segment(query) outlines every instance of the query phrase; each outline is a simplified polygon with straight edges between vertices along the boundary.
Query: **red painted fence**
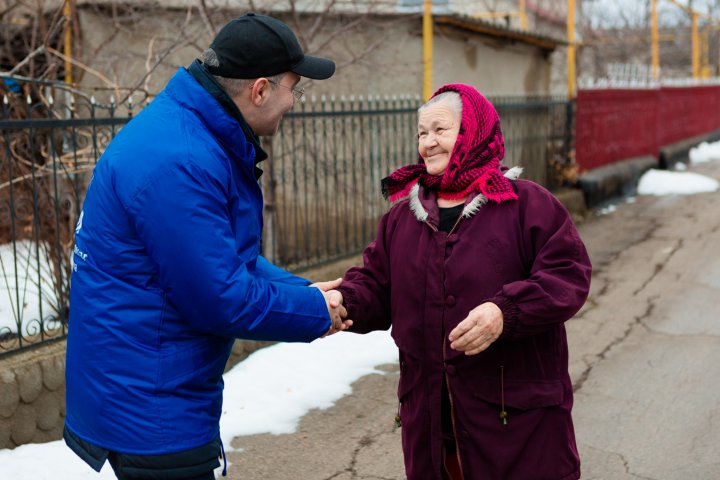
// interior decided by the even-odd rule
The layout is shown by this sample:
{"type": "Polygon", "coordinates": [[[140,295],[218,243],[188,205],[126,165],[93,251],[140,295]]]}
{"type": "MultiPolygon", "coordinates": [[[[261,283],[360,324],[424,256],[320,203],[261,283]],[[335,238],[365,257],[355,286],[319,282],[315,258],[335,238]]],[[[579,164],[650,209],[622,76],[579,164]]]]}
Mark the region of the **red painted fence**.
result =
{"type": "Polygon", "coordinates": [[[649,89],[620,89],[580,90],[577,95],[576,118],[576,160],[582,170],[592,169],[622,160],[644,155],[653,155],[657,157],[660,147],[720,129],[720,86],[694,86],[690,87],[665,87],[649,89]]]}

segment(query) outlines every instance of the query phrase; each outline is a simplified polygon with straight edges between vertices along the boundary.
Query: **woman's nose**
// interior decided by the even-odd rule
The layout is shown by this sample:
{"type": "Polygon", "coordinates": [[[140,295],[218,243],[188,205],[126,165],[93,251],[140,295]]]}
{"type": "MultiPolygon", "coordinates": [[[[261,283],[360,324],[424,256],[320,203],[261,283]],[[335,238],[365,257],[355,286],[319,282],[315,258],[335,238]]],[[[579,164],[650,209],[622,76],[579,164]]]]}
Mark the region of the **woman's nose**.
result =
{"type": "Polygon", "coordinates": [[[436,135],[432,133],[429,133],[426,135],[420,140],[422,145],[426,147],[431,147],[437,145],[437,140],[436,135]]]}

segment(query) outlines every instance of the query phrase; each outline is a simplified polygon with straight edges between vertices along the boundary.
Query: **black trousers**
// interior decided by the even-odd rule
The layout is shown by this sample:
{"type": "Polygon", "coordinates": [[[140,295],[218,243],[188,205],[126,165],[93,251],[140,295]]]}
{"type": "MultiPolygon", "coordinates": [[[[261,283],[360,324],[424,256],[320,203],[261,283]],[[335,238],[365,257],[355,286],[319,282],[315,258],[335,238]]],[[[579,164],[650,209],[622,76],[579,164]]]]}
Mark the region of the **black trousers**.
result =
{"type": "Polygon", "coordinates": [[[95,470],[99,472],[107,459],[110,464],[118,480],[214,480],[214,469],[220,465],[219,456],[224,454],[220,437],[204,445],[190,450],[171,454],[159,455],[132,455],[109,451],[81,439],[66,427],[64,431],[64,438],[68,446],[90,466],[95,470]]]}
{"type": "Polygon", "coordinates": [[[173,454],[150,456],[127,455],[114,452],[109,453],[108,460],[119,480],[215,480],[214,469],[220,465],[219,458],[221,448],[219,440],[189,451],[173,454]]]}

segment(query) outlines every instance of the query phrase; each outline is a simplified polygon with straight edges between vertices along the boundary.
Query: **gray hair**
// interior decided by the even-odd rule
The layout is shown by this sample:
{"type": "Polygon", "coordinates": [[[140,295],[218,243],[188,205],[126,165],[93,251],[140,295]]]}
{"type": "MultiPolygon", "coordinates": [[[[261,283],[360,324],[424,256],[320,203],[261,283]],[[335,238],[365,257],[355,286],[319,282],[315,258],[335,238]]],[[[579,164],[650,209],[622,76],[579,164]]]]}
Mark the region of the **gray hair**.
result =
{"type": "Polygon", "coordinates": [[[461,118],[462,112],[462,100],[460,94],[454,91],[447,91],[449,92],[444,92],[432,98],[418,108],[418,112],[419,112],[431,105],[441,103],[449,107],[458,118],[461,118]]]}
{"type": "MultiPolygon", "coordinates": [[[[250,86],[257,79],[240,79],[224,77],[216,75],[212,75],[219,84],[220,84],[230,97],[235,98],[246,88],[250,86]]],[[[216,53],[211,47],[202,52],[200,59],[202,63],[211,67],[220,67],[220,62],[216,53]]],[[[274,89],[276,84],[280,82],[284,74],[285,73],[264,78],[270,79],[274,89]]]]}

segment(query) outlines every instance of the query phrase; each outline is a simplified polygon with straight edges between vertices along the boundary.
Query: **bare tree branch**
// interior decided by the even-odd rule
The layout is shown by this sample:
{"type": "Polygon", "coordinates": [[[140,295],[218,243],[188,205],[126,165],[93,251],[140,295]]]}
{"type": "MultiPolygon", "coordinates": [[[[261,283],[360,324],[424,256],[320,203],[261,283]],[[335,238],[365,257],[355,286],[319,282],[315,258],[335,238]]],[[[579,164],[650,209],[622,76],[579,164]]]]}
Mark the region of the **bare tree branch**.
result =
{"type": "Polygon", "coordinates": [[[104,82],[108,86],[114,89],[120,88],[117,84],[100,72],[88,66],[81,62],[72,58],[68,57],[62,53],[52,48],[46,48],[47,52],[51,54],[56,56],[64,61],[68,61],[77,67],[94,76],[104,82]]]}
{"type": "Polygon", "coordinates": [[[6,73],[9,75],[14,75],[37,55],[44,52],[46,47],[45,45],[41,45],[29,54],[20,62],[14,66],[11,70],[6,73]]]}
{"type": "Polygon", "coordinates": [[[156,69],[161,65],[167,56],[190,43],[197,40],[199,33],[192,37],[186,37],[185,32],[192,18],[192,9],[188,8],[186,12],[186,17],[184,22],[180,29],[176,38],[169,47],[164,50],[159,56],[153,65],[149,65],[156,37],[153,37],[148,47],[148,53],[146,59],[146,72],[144,76],[136,82],[134,86],[130,88],[128,94],[123,97],[119,103],[124,103],[135,91],[139,90],[142,84],[146,95],[149,91],[149,79],[156,69]]]}
{"type": "Polygon", "coordinates": [[[199,11],[202,19],[210,36],[214,36],[217,32],[216,26],[213,23],[208,13],[208,9],[206,4],[206,0],[200,0],[200,6],[199,11]]]}

